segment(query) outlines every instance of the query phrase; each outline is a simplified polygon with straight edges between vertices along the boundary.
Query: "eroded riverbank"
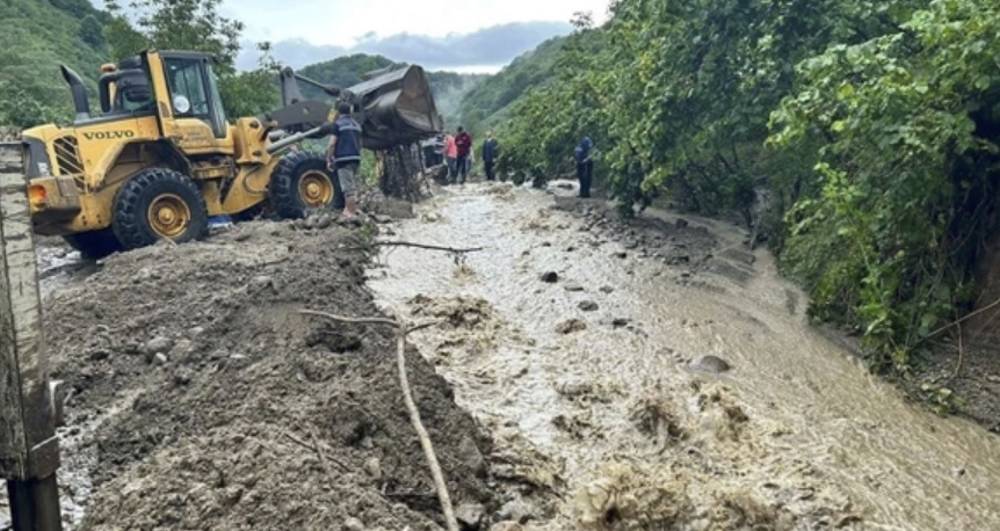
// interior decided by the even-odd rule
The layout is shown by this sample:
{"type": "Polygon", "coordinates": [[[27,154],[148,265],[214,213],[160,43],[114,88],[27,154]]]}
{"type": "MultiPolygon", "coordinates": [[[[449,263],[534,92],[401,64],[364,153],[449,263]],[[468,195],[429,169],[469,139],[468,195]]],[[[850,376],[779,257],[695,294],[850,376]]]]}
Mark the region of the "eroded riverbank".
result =
{"type": "Polygon", "coordinates": [[[430,314],[448,317],[448,324],[413,336],[421,351],[456,388],[456,400],[493,432],[499,452],[493,457],[495,474],[523,484],[523,500],[511,499],[497,517],[521,521],[530,529],[563,529],[581,524],[701,529],[854,527],[868,529],[1000,529],[1000,439],[965,420],[939,417],[906,401],[897,390],[873,378],[842,348],[810,327],[804,315],[805,297],[790,283],[778,277],[769,254],[743,252],[744,233],[723,223],[693,219],[688,226],[669,215],[643,220],[632,233],[610,233],[599,203],[580,208],[574,201],[527,190],[479,185],[447,190],[420,208],[421,216],[395,227],[399,239],[485,249],[457,265],[450,256],[410,249],[393,249],[381,257],[385,267],[371,271],[369,282],[388,311],[418,319],[430,314]],[[692,363],[709,354],[726,360],[733,369],[718,375],[691,369],[692,363]],[[651,240],[644,230],[658,230],[664,237],[651,240]],[[556,282],[541,281],[543,273],[556,273],[556,282]]]}

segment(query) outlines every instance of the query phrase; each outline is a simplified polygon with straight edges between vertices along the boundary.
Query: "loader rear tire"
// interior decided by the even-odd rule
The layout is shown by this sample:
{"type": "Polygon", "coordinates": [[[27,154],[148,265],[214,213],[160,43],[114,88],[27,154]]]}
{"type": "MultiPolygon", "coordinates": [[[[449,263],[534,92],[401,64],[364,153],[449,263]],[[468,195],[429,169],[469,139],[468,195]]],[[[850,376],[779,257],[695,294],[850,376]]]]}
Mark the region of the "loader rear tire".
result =
{"type": "Polygon", "coordinates": [[[64,239],[70,246],[80,252],[82,257],[89,260],[97,260],[123,250],[121,243],[119,242],[111,228],[101,230],[75,234],[65,236],[64,239]]]}
{"type": "Polygon", "coordinates": [[[149,168],[132,177],[119,191],[115,200],[112,227],[115,235],[126,251],[151,245],[162,239],[167,239],[180,243],[202,238],[208,234],[208,214],[205,200],[195,182],[184,174],[167,168],[149,168]]]}
{"type": "Polygon", "coordinates": [[[344,207],[344,200],[339,181],[327,168],[327,161],[322,155],[304,151],[285,155],[272,174],[269,187],[270,203],[275,213],[282,219],[298,219],[306,217],[311,211],[327,209],[339,209],[344,207]]]}

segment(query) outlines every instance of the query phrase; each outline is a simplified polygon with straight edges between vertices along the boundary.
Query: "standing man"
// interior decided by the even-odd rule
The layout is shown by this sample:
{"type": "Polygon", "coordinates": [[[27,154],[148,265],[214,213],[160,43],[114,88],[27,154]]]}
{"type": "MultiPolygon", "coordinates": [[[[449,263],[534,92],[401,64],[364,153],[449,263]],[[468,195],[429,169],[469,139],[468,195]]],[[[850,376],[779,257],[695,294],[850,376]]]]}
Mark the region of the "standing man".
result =
{"type": "Polygon", "coordinates": [[[579,197],[584,198],[589,198],[591,188],[594,162],[593,161],[593,141],[588,137],[584,137],[574,151],[574,156],[577,167],[577,175],[580,185],[579,197]]]}
{"type": "Polygon", "coordinates": [[[335,176],[339,181],[341,190],[345,199],[345,208],[342,216],[343,220],[352,220],[356,218],[358,213],[357,195],[358,191],[358,177],[360,168],[362,143],[362,127],[353,119],[351,105],[343,101],[338,107],[338,117],[330,127],[331,138],[327,153],[328,167],[335,172],[335,176]]]}
{"type": "Polygon", "coordinates": [[[495,163],[497,156],[499,153],[499,146],[497,141],[494,137],[494,133],[490,130],[487,134],[487,138],[482,147],[482,156],[484,164],[484,169],[487,181],[492,181],[496,180],[495,173],[495,163]]]}
{"type": "Polygon", "coordinates": [[[458,134],[455,138],[455,142],[457,149],[457,157],[458,173],[460,184],[464,184],[468,173],[468,168],[467,163],[471,150],[473,142],[471,135],[460,126],[458,129],[458,134]]]}
{"type": "Polygon", "coordinates": [[[445,161],[447,165],[448,173],[448,182],[453,184],[457,179],[457,164],[458,150],[455,137],[449,133],[446,132],[444,140],[444,144],[443,153],[445,161]]]}

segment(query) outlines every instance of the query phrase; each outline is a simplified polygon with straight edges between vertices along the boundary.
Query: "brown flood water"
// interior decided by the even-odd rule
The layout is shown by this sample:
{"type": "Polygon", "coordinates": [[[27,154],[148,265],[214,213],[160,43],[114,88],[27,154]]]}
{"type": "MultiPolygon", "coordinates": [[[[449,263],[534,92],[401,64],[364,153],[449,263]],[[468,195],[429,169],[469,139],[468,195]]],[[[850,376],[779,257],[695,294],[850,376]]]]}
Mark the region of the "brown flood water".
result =
{"type": "MultiPolygon", "coordinates": [[[[558,473],[543,480],[561,499],[550,513],[536,514],[528,529],[565,529],[600,520],[658,528],[719,529],[757,526],[804,529],[833,526],[863,529],[1000,529],[1000,438],[962,419],[940,417],[906,401],[898,391],[868,374],[848,352],[807,324],[803,293],[777,274],[771,255],[760,249],[748,280],[704,272],[690,278],[657,260],[643,260],[602,235],[582,229],[581,217],[554,209],[551,193],[473,184],[461,189],[447,189],[418,209],[419,217],[394,226],[395,239],[464,247],[484,246],[459,269],[449,254],[395,247],[381,257],[385,267],[371,271],[370,284],[386,309],[416,321],[424,318],[436,308],[457,308],[461,325],[427,330],[411,338],[456,388],[456,399],[494,433],[500,448],[558,473]],[[688,363],[708,354],[722,357],[733,369],[719,376],[688,369],[688,363]],[[587,328],[568,333],[556,332],[558,323],[578,318],[587,328]],[[549,285],[538,278],[546,271],[556,271],[561,279],[549,285]],[[597,311],[580,309],[583,301],[597,303],[597,311]]],[[[724,223],[692,218],[692,225],[707,227],[719,242],[715,255],[740,248],[746,234],[724,223]]]]}

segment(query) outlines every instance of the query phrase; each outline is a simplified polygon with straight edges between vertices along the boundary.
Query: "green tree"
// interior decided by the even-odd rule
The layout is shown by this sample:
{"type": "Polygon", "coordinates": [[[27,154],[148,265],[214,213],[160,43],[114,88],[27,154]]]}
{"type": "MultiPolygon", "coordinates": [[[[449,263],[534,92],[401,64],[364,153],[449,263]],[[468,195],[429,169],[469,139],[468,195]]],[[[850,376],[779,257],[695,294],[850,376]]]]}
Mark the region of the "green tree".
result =
{"type": "Polygon", "coordinates": [[[838,44],[799,65],[800,84],[772,115],[772,144],[782,151],[814,153],[815,168],[803,168],[795,182],[810,184],[789,187],[781,193],[798,196],[787,216],[789,235],[781,257],[788,270],[803,280],[813,295],[813,316],[844,322],[863,333],[877,366],[906,369],[912,352],[931,332],[970,302],[974,266],[985,237],[997,227],[988,214],[996,209],[1000,179],[1000,39],[1000,7],[991,0],[937,0],[913,14],[899,30],[853,45],[838,44]]]}
{"type": "Polygon", "coordinates": [[[117,2],[108,2],[107,7],[110,13],[120,21],[132,20],[133,33],[123,28],[108,37],[113,47],[122,51],[127,51],[126,55],[136,53],[143,47],[162,49],[193,50],[205,52],[213,55],[224,72],[233,72],[236,54],[240,51],[239,37],[244,27],[242,23],[219,15],[220,0],[131,0],[129,13],[117,2]],[[142,36],[142,40],[136,39],[136,33],[142,36]]]}
{"type": "Polygon", "coordinates": [[[216,60],[216,71],[220,77],[220,88],[227,115],[233,118],[258,114],[273,107],[277,102],[277,88],[274,82],[276,66],[270,55],[270,44],[261,44],[261,68],[250,72],[237,73],[233,64],[240,48],[239,38],[244,26],[241,22],[224,17],[219,12],[220,0],[131,0],[129,13],[118,2],[109,2],[107,7],[114,17],[108,29],[107,36],[112,49],[118,59],[147,48],[201,51],[213,55],[216,60]]]}
{"type": "Polygon", "coordinates": [[[253,71],[234,73],[221,76],[220,87],[227,116],[232,118],[259,115],[269,110],[275,109],[279,104],[279,96],[275,78],[281,65],[271,56],[271,43],[265,42],[257,45],[260,55],[258,68],[253,71]]]}

